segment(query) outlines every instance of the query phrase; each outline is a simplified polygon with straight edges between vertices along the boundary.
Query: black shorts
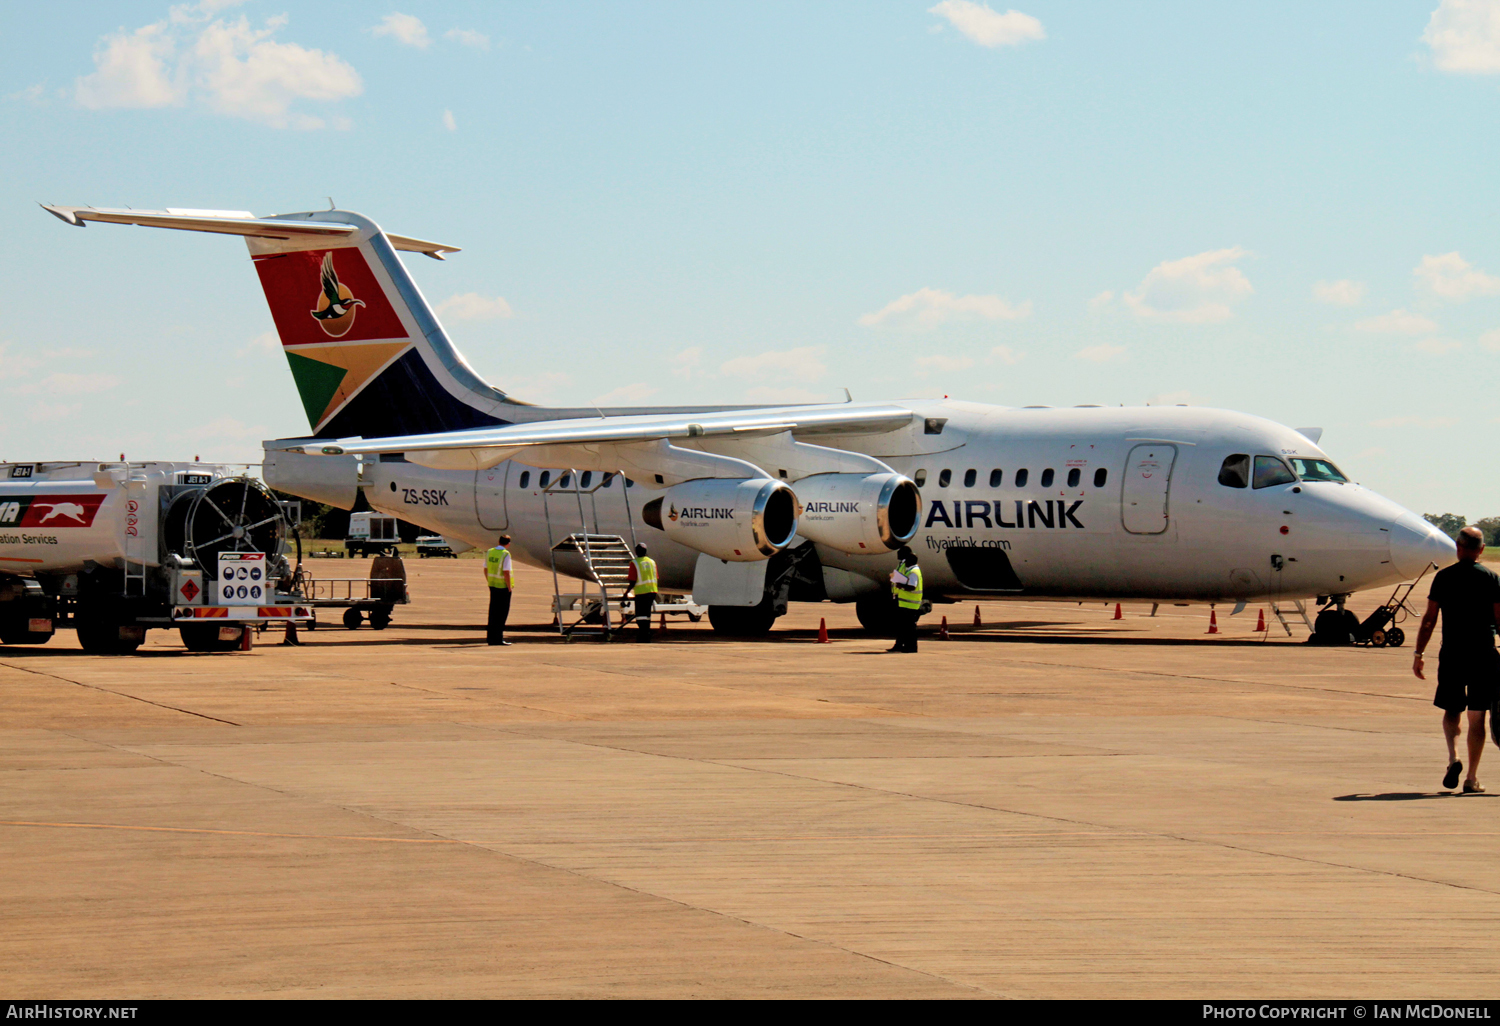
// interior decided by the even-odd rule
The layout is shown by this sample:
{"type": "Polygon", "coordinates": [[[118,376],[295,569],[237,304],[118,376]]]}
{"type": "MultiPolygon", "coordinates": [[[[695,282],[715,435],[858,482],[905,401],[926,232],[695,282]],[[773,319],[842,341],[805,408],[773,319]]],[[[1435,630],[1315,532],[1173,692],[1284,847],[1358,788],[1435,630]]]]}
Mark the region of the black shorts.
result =
{"type": "Polygon", "coordinates": [[[1500,696],[1500,653],[1492,652],[1465,657],[1449,656],[1445,658],[1440,653],[1438,669],[1438,681],[1433,704],[1449,713],[1455,713],[1465,710],[1487,710],[1492,708],[1500,696]]]}

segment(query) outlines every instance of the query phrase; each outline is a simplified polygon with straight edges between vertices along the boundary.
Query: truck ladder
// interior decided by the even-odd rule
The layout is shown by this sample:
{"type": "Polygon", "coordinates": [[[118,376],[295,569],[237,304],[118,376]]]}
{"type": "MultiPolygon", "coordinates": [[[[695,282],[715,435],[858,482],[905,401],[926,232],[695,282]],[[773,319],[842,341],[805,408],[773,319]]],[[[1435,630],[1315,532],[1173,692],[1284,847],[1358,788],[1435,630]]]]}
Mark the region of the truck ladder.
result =
{"type": "Polygon", "coordinates": [[[146,597],[146,525],[149,519],[154,526],[157,518],[156,504],[147,502],[147,479],[143,468],[127,463],[124,487],[126,506],[124,549],[124,594],[128,597],[146,597]]]}

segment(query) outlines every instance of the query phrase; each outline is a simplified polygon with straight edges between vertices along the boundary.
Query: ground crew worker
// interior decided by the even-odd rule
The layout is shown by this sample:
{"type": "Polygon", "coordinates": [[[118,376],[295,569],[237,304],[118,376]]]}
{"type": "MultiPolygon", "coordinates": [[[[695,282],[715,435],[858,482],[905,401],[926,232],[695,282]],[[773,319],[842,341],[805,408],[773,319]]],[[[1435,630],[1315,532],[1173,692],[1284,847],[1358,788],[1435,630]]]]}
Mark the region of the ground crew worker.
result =
{"type": "Polygon", "coordinates": [[[1477,768],[1483,751],[1486,713],[1496,703],[1500,658],[1496,654],[1494,628],[1500,620],[1500,574],[1478,562],[1484,550],[1483,534],[1472,525],[1460,531],[1455,542],[1458,561],[1435,574],[1415,645],[1413,673],[1424,680],[1424,652],[1441,613],[1443,638],[1439,655],[1438,682],[1433,704],[1444,710],[1443,723],[1449,762],[1442,786],[1454,789],[1464,768],[1455,750],[1463,713],[1467,711],[1469,768],[1461,790],[1466,794],[1486,792],[1477,779],[1477,768]]]}
{"type": "Polygon", "coordinates": [[[917,624],[923,597],[923,579],[916,555],[909,547],[903,546],[898,552],[898,566],[891,576],[892,592],[896,607],[896,641],[890,652],[916,653],[918,649],[917,640],[917,624]]]}
{"type": "Polygon", "coordinates": [[[507,533],[498,536],[497,545],[487,551],[485,562],[485,577],[489,590],[489,601],[486,639],[488,645],[511,645],[504,638],[504,630],[510,609],[513,590],[512,561],[508,548],[511,538],[507,533]]]}
{"type": "Polygon", "coordinates": [[[651,639],[650,618],[658,591],[658,580],[656,563],[647,555],[648,549],[644,544],[637,544],[634,551],[636,557],[632,562],[628,577],[634,598],[635,620],[640,632],[640,641],[648,643],[651,639]]]}

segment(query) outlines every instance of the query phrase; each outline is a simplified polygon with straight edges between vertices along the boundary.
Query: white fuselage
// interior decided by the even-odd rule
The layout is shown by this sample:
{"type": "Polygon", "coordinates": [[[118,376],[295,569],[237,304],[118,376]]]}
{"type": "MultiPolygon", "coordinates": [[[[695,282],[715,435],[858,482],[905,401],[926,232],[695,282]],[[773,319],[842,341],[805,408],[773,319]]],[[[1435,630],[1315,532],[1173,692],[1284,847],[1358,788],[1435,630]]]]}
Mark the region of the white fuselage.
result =
{"type": "MultiPolygon", "coordinates": [[[[1430,562],[1452,561],[1452,543],[1415,514],[1353,482],[1301,480],[1259,488],[1221,485],[1219,468],[1230,454],[1327,459],[1319,446],[1292,429],[1250,415],[1200,408],[1009,408],[947,401],[907,403],[917,414],[910,427],[882,434],[815,437],[815,444],[873,455],[918,482],[922,492],[921,528],[910,546],[919,554],[929,595],[1224,601],[1337,595],[1411,578],[1430,562]]],[[[579,492],[580,474],[556,490],[564,471],[534,468],[513,460],[479,472],[441,470],[366,457],[359,480],[372,506],[474,546],[488,546],[501,529],[513,535],[512,549],[521,561],[549,568],[552,545],[581,529],[646,543],[658,564],[664,589],[690,592],[698,554],[644,523],[640,509],[662,492],[593,474],[579,492]],[[543,492],[543,473],[555,490],[543,492]]],[[[829,588],[830,597],[844,600],[882,585],[895,555],[851,555],[819,545],[822,566],[856,584],[829,588]]],[[[733,440],[713,442],[712,452],[736,456],[733,440]]]]}

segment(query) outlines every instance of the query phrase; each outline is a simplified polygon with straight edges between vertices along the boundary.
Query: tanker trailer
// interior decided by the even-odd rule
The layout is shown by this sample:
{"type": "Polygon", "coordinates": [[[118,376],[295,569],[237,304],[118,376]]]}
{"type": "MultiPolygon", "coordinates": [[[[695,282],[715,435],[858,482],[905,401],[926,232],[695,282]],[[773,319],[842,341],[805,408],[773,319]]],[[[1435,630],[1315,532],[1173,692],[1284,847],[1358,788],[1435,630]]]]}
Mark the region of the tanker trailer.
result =
{"type": "Polygon", "coordinates": [[[85,652],[122,655],[138,648],[149,628],[177,628],[186,647],[196,652],[235,649],[247,629],[274,621],[306,622],[312,613],[298,590],[297,563],[287,557],[287,524],[280,506],[266,486],[228,466],[171,462],[47,463],[0,463],[0,641],[7,645],[44,644],[59,627],[73,627],[85,652]]]}

